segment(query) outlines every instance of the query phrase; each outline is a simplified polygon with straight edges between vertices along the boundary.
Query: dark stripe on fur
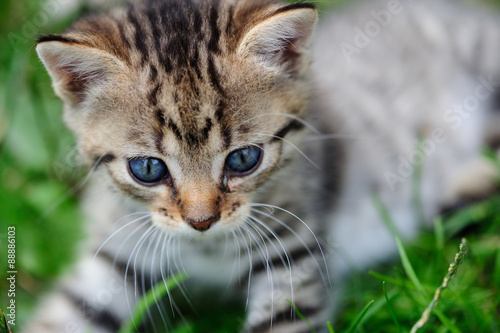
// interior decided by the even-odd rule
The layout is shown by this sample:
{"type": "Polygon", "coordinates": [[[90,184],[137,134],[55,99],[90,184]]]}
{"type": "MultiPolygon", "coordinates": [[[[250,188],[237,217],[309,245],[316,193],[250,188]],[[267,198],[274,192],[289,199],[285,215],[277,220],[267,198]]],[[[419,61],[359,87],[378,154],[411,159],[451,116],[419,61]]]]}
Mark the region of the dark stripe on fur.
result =
{"type": "Polygon", "coordinates": [[[77,40],[72,38],[66,37],[60,35],[48,34],[50,35],[45,35],[37,39],[37,43],[47,42],[52,41],[57,41],[67,43],[79,44],[81,43],[77,40]]]}
{"type": "Polygon", "coordinates": [[[77,307],[85,318],[95,325],[106,329],[111,332],[116,332],[120,329],[121,325],[121,321],[108,311],[104,310],[99,310],[92,307],[84,300],[74,294],[68,290],[63,290],[64,295],[77,307]]]}
{"type": "Polygon", "coordinates": [[[150,67],[150,80],[153,82],[155,82],[156,79],[158,74],[158,70],[157,70],[156,66],[155,66],[151,64],[150,67]]]}
{"type": "Polygon", "coordinates": [[[159,152],[165,153],[164,146],[163,147],[164,136],[163,132],[160,128],[159,130],[156,130],[152,133],[154,137],[154,140],[156,148],[159,152]]]}
{"type": "Polygon", "coordinates": [[[220,100],[217,106],[217,108],[215,112],[215,116],[218,123],[221,124],[224,116],[224,110],[226,107],[226,105],[224,101],[222,100],[220,100]]]}
{"type": "Polygon", "coordinates": [[[219,42],[220,37],[220,33],[221,33],[217,22],[218,20],[218,2],[214,2],[212,7],[210,11],[210,24],[211,36],[208,45],[208,50],[214,53],[220,53],[219,42]]]}
{"type": "Polygon", "coordinates": [[[149,97],[149,101],[151,106],[156,106],[158,101],[158,96],[160,89],[160,83],[157,83],[153,89],[151,91],[149,97]]]}
{"type": "Polygon", "coordinates": [[[94,158],[94,168],[97,169],[100,165],[105,164],[106,164],[112,161],[116,158],[113,154],[110,153],[94,158]]]}
{"type": "Polygon", "coordinates": [[[294,120],[288,124],[276,133],[271,141],[273,142],[276,141],[283,139],[288,133],[292,131],[296,131],[300,130],[304,128],[304,124],[297,120],[294,120]]]}
{"type": "Polygon", "coordinates": [[[225,93],[220,83],[220,76],[215,67],[214,60],[212,55],[211,54],[208,58],[208,71],[210,82],[211,82],[213,87],[223,96],[225,96],[225,93]]]}
{"type": "MultiPolygon", "coordinates": [[[[273,328],[278,328],[280,324],[286,325],[290,325],[295,320],[300,320],[295,313],[295,311],[290,307],[277,313],[273,316],[272,325],[273,328]]],[[[311,317],[317,314],[321,309],[322,304],[318,304],[318,307],[302,307],[296,304],[295,305],[301,313],[303,315],[307,318],[311,317]]],[[[258,333],[269,332],[271,327],[271,318],[268,318],[269,322],[264,322],[257,326],[251,328],[250,332],[254,333],[258,333]]],[[[299,333],[307,333],[311,332],[309,328],[299,333]]]]}
{"type": "Polygon", "coordinates": [[[147,46],[145,42],[146,36],[142,28],[142,26],[135,15],[134,7],[131,5],[128,6],[128,11],[127,15],[130,22],[134,27],[135,31],[134,36],[134,40],[136,49],[140,52],[141,56],[141,64],[143,65],[149,61],[149,52],[147,46]]]}
{"type": "Polygon", "coordinates": [[[163,34],[162,34],[160,22],[159,23],[160,17],[158,9],[153,7],[154,8],[148,8],[146,11],[146,15],[148,19],[150,26],[152,34],[153,40],[153,46],[157,55],[161,54],[162,48],[162,42],[161,38],[163,34]]]}
{"type": "Polygon", "coordinates": [[[312,9],[316,9],[316,7],[314,4],[306,2],[297,2],[281,8],[268,15],[267,17],[271,17],[278,14],[292,10],[299,9],[307,8],[312,9]]]}
{"type": "Polygon", "coordinates": [[[160,90],[160,85],[158,82],[154,87],[149,94],[149,104],[151,104],[151,106],[156,106],[156,105],[158,102],[158,94],[160,90]]]}
{"type": "MultiPolygon", "coordinates": [[[[100,250],[98,254],[99,258],[100,258],[106,261],[114,270],[118,272],[120,276],[125,276],[125,272],[127,272],[127,277],[129,280],[133,279],[133,270],[130,269],[127,271],[127,264],[126,260],[125,262],[120,261],[118,256],[116,255],[112,255],[104,250],[100,250]]],[[[147,226],[143,227],[147,229],[147,226]]]]}
{"type": "Polygon", "coordinates": [[[198,38],[199,40],[201,36],[202,26],[202,18],[201,14],[199,10],[194,10],[192,16],[193,14],[193,25],[194,31],[198,34],[198,38]]]}
{"type": "Polygon", "coordinates": [[[177,125],[170,119],[167,124],[167,127],[172,131],[179,141],[183,142],[183,138],[181,133],[177,125]]]}
{"type": "MultiPolygon", "coordinates": [[[[254,274],[258,274],[262,272],[267,270],[268,266],[271,267],[278,268],[283,267],[287,270],[287,266],[284,266],[282,259],[277,254],[266,262],[262,260],[257,264],[252,267],[252,271],[254,274]]],[[[301,247],[295,249],[288,253],[290,260],[296,262],[302,258],[307,256],[310,257],[310,253],[305,247],[301,246],[301,247]]],[[[252,251],[256,252],[260,251],[258,244],[252,244],[252,251]]],[[[288,265],[284,254],[282,252],[282,257],[285,262],[285,265],[288,265]]],[[[310,247],[311,252],[316,247],[310,247]]]]}
{"type": "Polygon", "coordinates": [[[231,143],[232,137],[231,131],[231,127],[225,122],[225,115],[226,103],[222,100],[220,100],[217,106],[217,108],[215,112],[215,118],[217,122],[220,126],[220,134],[223,140],[223,143],[224,149],[227,149],[231,143]]]}
{"type": "Polygon", "coordinates": [[[165,127],[166,123],[165,116],[165,111],[162,109],[157,109],[155,113],[156,118],[161,128],[165,127]]]}
{"type": "Polygon", "coordinates": [[[224,146],[225,150],[226,149],[230,146],[232,139],[232,134],[230,126],[224,126],[222,129],[222,135],[224,146]]]}
{"type": "Polygon", "coordinates": [[[199,52],[198,47],[199,46],[195,45],[192,57],[189,60],[189,64],[190,66],[194,71],[199,80],[202,80],[202,76],[201,71],[199,65],[199,52]]]}
{"type": "Polygon", "coordinates": [[[127,37],[125,33],[125,27],[124,23],[118,20],[116,20],[117,28],[119,32],[120,36],[121,39],[124,44],[126,50],[130,50],[131,48],[131,43],[127,37]]]}
{"type": "Polygon", "coordinates": [[[228,36],[232,36],[233,22],[234,6],[230,6],[229,10],[228,11],[228,20],[225,31],[227,37],[228,36]]]}
{"type": "Polygon", "coordinates": [[[208,140],[210,132],[212,128],[212,121],[210,118],[206,118],[206,122],[205,126],[202,131],[201,138],[202,143],[206,143],[207,139],[208,140]]]}

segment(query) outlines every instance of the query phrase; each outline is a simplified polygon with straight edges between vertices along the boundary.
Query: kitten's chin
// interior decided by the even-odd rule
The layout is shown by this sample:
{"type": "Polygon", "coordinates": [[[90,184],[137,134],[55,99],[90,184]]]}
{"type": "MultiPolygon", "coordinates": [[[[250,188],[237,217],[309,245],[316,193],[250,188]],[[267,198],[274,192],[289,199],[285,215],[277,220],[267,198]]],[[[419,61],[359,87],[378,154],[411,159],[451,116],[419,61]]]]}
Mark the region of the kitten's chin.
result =
{"type": "Polygon", "coordinates": [[[245,220],[249,217],[250,208],[246,205],[240,207],[237,211],[231,212],[227,217],[223,218],[212,225],[208,229],[201,231],[194,228],[184,221],[171,218],[152,212],[151,215],[153,225],[165,233],[170,236],[179,237],[187,239],[206,239],[219,237],[234,233],[246,223],[245,220]]]}

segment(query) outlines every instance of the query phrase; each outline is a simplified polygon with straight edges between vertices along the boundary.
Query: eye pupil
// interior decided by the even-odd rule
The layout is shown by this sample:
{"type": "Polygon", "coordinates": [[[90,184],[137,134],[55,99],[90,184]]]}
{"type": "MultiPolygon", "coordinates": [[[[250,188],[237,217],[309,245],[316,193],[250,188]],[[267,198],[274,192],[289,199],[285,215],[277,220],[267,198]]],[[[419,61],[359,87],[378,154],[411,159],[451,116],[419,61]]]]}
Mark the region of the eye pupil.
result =
{"type": "Polygon", "coordinates": [[[129,160],[129,169],[131,173],[135,178],[141,182],[148,183],[155,183],[166,177],[168,174],[168,170],[164,162],[158,159],[154,158],[134,158],[129,160]]]}
{"type": "Polygon", "coordinates": [[[226,169],[237,174],[244,175],[249,173],[254,170],[259,163],[261,159],[261,148],[256,146],[250,146],[235,151],[229,154],[226,160],[226,169]]]}

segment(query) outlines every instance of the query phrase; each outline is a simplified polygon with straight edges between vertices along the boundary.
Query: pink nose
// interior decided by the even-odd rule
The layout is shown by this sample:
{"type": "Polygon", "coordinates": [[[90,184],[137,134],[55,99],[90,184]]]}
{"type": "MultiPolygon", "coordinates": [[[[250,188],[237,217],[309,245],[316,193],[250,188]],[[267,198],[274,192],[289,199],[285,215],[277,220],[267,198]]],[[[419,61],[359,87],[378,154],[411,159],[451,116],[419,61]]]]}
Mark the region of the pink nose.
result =
{"type": "Polygon", "coordinates": [[[218,214],[213,216],[206,219],[195,220],[190,218],[185,218],[185,221],[192,227],[196,230],[202,232],[206,231],[210,228],[212,224],[216,223],[220,218],[220,213],[218,214]]]}

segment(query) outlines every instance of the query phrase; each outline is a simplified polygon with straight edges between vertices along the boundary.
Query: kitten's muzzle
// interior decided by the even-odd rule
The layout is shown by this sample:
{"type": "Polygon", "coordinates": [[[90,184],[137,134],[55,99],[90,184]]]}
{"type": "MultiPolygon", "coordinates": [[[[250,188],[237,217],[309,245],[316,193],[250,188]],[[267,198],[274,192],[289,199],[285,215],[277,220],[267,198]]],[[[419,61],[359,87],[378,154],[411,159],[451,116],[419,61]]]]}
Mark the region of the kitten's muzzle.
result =
{"type": "Polygon", "coordinates": [[[209,229],[212,225],[213,224],[220,220],[221,215],[219,213],[215,215],[206,219],[200,220],[194,220],[189,218],[185,218],[185,221],[192,227],[196,230],[202,232],[203,232],[209,229]]]}

